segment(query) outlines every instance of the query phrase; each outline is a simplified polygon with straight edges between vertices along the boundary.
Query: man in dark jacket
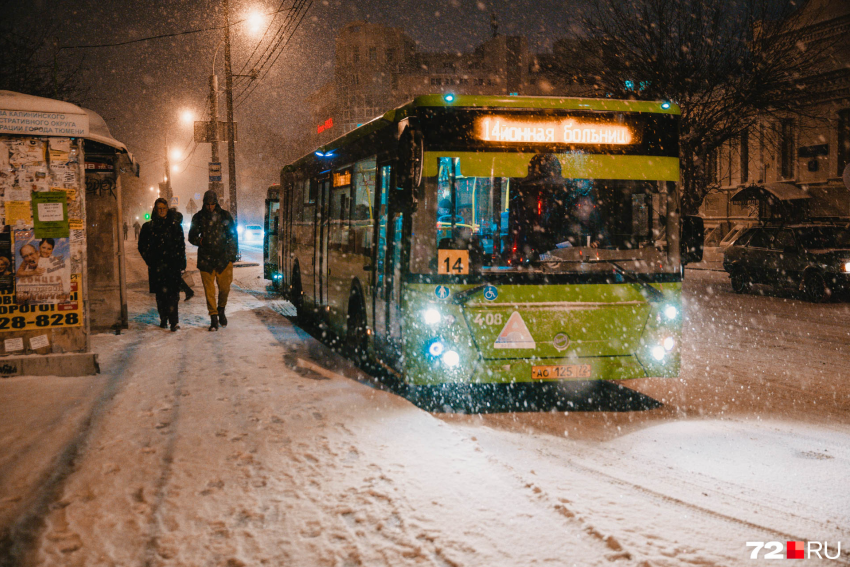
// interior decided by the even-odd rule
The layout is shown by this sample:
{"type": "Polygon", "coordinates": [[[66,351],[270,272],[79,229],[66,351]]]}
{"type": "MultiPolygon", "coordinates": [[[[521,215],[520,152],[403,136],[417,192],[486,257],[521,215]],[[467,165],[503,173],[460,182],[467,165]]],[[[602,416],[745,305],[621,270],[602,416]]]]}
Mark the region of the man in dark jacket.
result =
{"type": "Polygon", "coordinates": [[[165,329],[170,322],[172,333],[178,329],[178,308],[181,273],[186,267],[185,242],[182,226],[175,222],[173,216],[168,214],[168,205],[166,199],[160,198],[155,201],[151,220],[142,226],[137,248],[148,267],[150,292],[156,294],[157,307],[160,317],[160,326],[165,329]]]}
{"type": "Polygon", "coordinates": [[[233,275],[233,262],[237,259],[238,247],[238,239],[236,225],[231,215],[219,206],[215,191],[207,191],[204,195],[202,209],[193,216],[189,233],[189,242],[198,247],[197,265],[203,282],[208,310],[211,320],[209,331],[218,331],[219,325],[228,326],[225,309],[233,275]],[[219,287],[217,304],[215,289],[216,282],[219,287]]]}

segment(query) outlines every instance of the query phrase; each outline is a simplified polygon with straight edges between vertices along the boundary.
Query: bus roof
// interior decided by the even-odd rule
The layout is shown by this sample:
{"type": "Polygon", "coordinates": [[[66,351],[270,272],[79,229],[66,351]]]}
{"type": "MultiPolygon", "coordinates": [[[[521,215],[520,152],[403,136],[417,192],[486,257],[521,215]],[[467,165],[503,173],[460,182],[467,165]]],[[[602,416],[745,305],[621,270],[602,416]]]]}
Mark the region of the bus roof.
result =
{"type": "Polygon", "coordinates": [[[329,156],[335,150],[371,133],[410,116],[416,108],[425,107],[461,108],[538,109],[545,110],[549,109],[648,113],[680,115],[681,111],[677,104],[664,101],[650,101],[596,98],[537,96],[520,96],[452,95],[450,100],[446,94],[430,94],[419,96],[408,102],[375,118],[370,121],[316,149],[283,168],[284,172],[305,162],[314,160],[318,157],[318,152],[329,156]]]}

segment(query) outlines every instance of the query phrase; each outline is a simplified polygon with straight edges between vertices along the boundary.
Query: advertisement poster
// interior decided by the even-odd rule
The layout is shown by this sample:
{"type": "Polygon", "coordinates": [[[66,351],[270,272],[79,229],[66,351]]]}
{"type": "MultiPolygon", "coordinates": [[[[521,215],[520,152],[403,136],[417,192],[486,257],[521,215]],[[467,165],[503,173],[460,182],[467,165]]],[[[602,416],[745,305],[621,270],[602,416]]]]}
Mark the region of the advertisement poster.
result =
{"type": "Polygon", "coordinates": [[[50,238],[54,239],[69,238],[69,229],[67,209],[67,195],[63,190],[32,193],[32,201],[33,223],[36,238],[43,239],[50,238]]]}
{"type": "Polygon", "coordinates": [[[68,238],[36,238],[32,229],[14,231],[14,242],[16,263],[15,292],[17,305],[37,305],[70,303],[70,247],[68,238]]]}

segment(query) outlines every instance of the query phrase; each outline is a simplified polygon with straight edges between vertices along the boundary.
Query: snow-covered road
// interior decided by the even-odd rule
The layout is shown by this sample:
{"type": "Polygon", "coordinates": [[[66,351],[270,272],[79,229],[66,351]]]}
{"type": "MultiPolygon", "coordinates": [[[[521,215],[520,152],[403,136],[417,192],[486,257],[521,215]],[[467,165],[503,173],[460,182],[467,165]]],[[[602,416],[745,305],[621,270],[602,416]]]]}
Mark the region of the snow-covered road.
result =
{"type": "MultiPolygon", "coordinates": [[[[814,305],[783,296],[734,296],[723,273],[689,271],[685,364],[680,380],[633,380],[625,386],[661,403],[654,409],[635,411],[524,412],[465,415],[425,412],[400,397],[372,386],[373,379],[282,317],[289,305],[265,296],[259,267],[238,268],[228,329],[208,334],[202,296],[181,305],[181,329],[176,335],[160,329],[138,257],[130,261],[130,330],[120,336],[100,335],[93,340],[104,374],[94,378],[64,379],[23,377],[0,380],[0,565],[139,566],[357,565],[512,566],[541,565],[753,565],[747,541],[782,542],[798,539],[842,544],[843,564],[850,561],[850,303],[814,305]]],[[[808,559],[794,564],[836,563],[826,559],[808,559]]]]}

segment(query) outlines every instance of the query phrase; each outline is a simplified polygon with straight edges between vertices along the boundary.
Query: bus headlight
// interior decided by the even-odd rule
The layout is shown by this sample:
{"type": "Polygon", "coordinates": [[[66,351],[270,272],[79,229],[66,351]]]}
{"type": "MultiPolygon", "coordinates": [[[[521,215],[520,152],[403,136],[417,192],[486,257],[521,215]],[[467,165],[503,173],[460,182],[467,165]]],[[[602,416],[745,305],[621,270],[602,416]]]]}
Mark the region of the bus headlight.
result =
{"type": "Polygon", "coordinates": [[[663,342],[663,346],[664,350],[669,351],[673,349],[675,345],[675,340],[671,337],[666,337],[663,342]]]}
{"type": "Polygon", "coordinates": [[[422,316],[425,323],[432,326],[437,325],[442,321],[442,317],[440,312],[437,309],[431,308],[422,312],[422,316]]]}
{"type": "Polygon", "coordinates": [[[456,367],[459,363],[459,355],[455,350],[450,350],[445,352],[442,356],[442,361],[446,366],[451,368],[456,367]]]}
{"type": "Polygon", "coordinates": [[[664,314],[668,320],[675,319],[678,315],[679,312],[676,306],[672,305],[668,305],[663,309],[664,314]]]}
{"type": "Polygon", "coordinates": [[[429,345],[428,350],[429,355],[435,358],[440,357],[443,353],[445,349],[444,344],[439,340],[435,340],[429,345]]]}
{"type": "Polygon", "coordinates": [[[657,345],[651,348],[651,354],[655,359],[659,361],[663,360],[665,355],[665,351],[663,347],[659,345],[657,345]]]}

